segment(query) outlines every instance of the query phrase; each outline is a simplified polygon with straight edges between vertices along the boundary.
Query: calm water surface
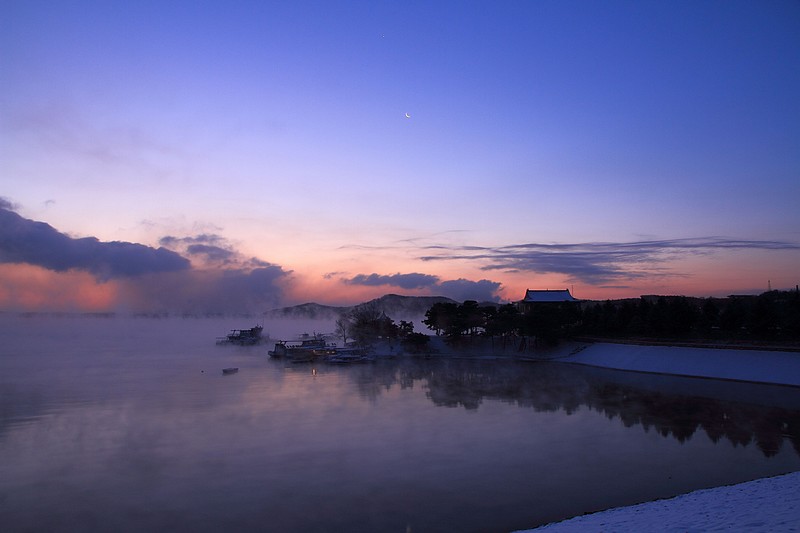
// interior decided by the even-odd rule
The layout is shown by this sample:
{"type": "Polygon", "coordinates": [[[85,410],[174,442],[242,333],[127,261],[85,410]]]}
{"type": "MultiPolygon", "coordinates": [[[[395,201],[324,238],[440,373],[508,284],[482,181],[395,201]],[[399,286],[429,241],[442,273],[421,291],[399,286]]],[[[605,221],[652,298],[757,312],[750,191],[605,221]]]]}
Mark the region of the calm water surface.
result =
{"type": "MultiPolygon", "coordinates": [[[[215,346],[214,339],[232,328],[251,327],[253,320],[49,317],[0,315],[0,523],[5,531],[350,531],[355,532],[512,531],[590,511],[665,497],[696,489],[800,470],[800,393],[798,389],[651,376],[564,365],[493,361],[397,359],[356,366],[290,365],[267,358],[266,347],[215,346]],[[222,376],[222,367],[239,366],[239,374],[222,376]]],[[[276,337],[312,330],[305,325],[267,322],[264,328],[276,337]]]]}

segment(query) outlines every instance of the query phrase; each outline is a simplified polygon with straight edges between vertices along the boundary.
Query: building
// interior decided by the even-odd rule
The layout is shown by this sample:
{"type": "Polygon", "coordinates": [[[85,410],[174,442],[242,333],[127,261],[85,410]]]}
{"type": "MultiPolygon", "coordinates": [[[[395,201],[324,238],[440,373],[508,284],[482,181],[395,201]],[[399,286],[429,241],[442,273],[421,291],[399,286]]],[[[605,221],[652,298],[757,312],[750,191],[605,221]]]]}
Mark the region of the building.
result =
{"type": "Polygon", "coordinates": [[[525,296],[521,301],[517,302],[519,311],[524,314],[529,312],[535,307],[539,305],[556,304],[567,302],[577,303],[579,300],[573,297],[568,289],[558,290],[537,290],[527,289],[525,296]]]}

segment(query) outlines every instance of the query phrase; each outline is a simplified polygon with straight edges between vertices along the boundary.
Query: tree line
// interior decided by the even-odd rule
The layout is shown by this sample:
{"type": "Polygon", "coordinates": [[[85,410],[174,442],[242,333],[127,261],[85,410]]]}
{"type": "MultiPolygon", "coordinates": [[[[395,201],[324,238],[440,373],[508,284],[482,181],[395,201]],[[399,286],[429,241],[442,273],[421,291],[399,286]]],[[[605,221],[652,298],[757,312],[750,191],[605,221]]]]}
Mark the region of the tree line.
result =
{"type": "MultiPolygon", "coordinates": [[[[454,343],[477,337],[533,337],[539,342],[554,344],[561,339],[588,336],[613,338],[692,339],[760,341],[800,341],[800,291],[769,291],[757,296],[733,296],[726,298],[696,298],[680,296],[644,296],[638,299],[547,303],[535,305],[530,312],[522,313],[516,304],[480,304],[476,301],[436,303],[426,311],[423,323],[428,329],[454,343]]],[[[363,304],[336,320],[336,333],[345,343],[349,340],[364,346],[383,340],[400,341],[407,351],[423,352],[428,342],[428,335],[414,331],[414,323],[402,320],[397,324],[377,304],[363,304]]]]}
{"type": "Polygon", "coordinates": [[[555,342],[559,338],[570,334],[570,327],[580,320],[580,308],[570,303],[555,303],[544,306],[535,313],[521,313],[516,304],[494,305],[479,305],[477,301],[469,300],[461,304],[449,303],[437,303],[426,312],[423,323],[438,335],[442,335],[451,340],[456,340],[462,337],[479,335],[492,337],[523,336],[535,337],[547,342],[555,342]]]}
{"type": "Polygon", "coordinates": [[[521,313],[515,304],[498,305],[480,305],[475,300],[462,303],[437,303],[426,312],[423,322],[430,330],[451,340],[474,336],[532,336],[549,343],[574,336],[641,337],[664,339],[690,338],[793,341],[800,340],[800,291],[769,291],[757,296],[733,296],[726,298],[694,298],[679,296],[648,296],[637,299],[579,302],[558,302],[535,305],[531,312],[521,313]]]}
{"type": "Polygon", "coordinates": [[[652,297],[643,297],[637,300],[609,301],[586,307],[583,311],[579,330],[584,334],[604,336],[671,338],[708,338],[712,339],[789,341],[800,340],[800,293],[796,291],[781,291],[773,290],[754,296],[731,296],[726,298],[652,297]]]}

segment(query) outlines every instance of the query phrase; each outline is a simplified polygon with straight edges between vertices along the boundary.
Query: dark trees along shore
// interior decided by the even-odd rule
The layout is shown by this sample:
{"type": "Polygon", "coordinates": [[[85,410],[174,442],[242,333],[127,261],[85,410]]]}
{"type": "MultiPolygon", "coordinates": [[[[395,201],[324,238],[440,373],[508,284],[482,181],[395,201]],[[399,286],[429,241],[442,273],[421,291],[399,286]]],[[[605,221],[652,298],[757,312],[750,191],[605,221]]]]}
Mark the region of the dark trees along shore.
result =
{"type": "Polygon", "coordinates": [[[450,303],[437,303],[426,312],[423,323],[438,335],[453,339],[476,335],[491,336],[532,336],[544,342],[555,343],[558,339],[579,336],[592,336],[621,338],[690,339],[793,342],[800,340],[800,293],[796,291],[770,291],[757,296],[732,296],[725,298],[695,298],[679,296],[644,296],[638,299],[570,302],[552,302],[537,304],[528,313],[521,313],[515,304],[481,306],[476,301],[466,301],[462,304],[450,303]]]}

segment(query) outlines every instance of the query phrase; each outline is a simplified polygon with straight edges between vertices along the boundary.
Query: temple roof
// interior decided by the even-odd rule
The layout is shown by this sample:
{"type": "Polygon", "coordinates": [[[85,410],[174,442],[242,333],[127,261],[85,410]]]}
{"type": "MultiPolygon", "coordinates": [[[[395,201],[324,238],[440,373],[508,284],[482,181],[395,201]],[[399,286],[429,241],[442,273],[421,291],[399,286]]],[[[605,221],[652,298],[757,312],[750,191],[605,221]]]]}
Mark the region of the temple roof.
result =
{"type": "Polygon", "coordinates": [[[571,295],[568,289],[560,290],[535,290],[527,289],[525,296],[522,302],[538,303],[547,302],[573,302],[578,301],[571,295]]]}

